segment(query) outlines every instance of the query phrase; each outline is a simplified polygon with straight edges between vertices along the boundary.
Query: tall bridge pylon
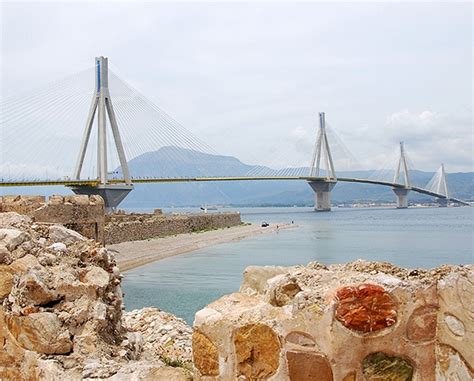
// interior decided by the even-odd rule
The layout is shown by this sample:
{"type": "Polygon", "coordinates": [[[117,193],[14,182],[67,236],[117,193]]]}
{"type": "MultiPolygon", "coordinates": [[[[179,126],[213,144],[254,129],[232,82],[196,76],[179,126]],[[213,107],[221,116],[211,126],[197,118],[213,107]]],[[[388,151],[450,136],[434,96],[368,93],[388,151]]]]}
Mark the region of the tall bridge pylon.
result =
{"type": "Polygon", "coordinates": [[[448,204],[448,200],[450,197],[447,181],[447,176],[446,176],[444,164],[441,165],[433,177],[430,181],[426,186],[426,189],[432,192],[445,197],[437,197],[436,200],[441,207],[446,207],[448,204]]]}
{"type": "Polygon", "coordinates": [[[408,195],[411,186],[409,174],[407,161],[403,142],[400,142],[400,154],[396,170],[394,175],[393,182],[395,184],[402,184],[406,186],[404,188],[394,187],[393,190],[396,195],[397,199],[397,209],[403,209],[408,208],[408,195]],[[400,183],[400,177],[402,174],[402,180],[400,183]]]}
{"type": "Polygon", "coordinates": [[[319,116],[319,128],[315,146],[310,167],[310,177],[320,177],[321,165],[321,159],[325,163],[326,169],[326,174],[325,179],[310,181],[309,184],[315,193],[315,211],[331,211],[330,193],[336,184],[337,180],[330,148],[327,136],[326,130],[325,113],[320,111],[319,116]]]}
{"type": "Polygon", "coordinates": [[[130,176],[127,162],[118,127],[117,121],[113,107],[108,85],[108,59],[102,56],[95,59],[95,87],[83,137],[74,173],[74,179],[79,180],[95,117],[97,113],[98,125],[97,166],[97,177],[99,181],[99,185],[95,187],[89,186],[75,186],[71,188],[76,194],[97,194],[103,197],[107,209],[115,209],[133,188],[130,176]],[[108,183],[107,151],[107,118],[109,121],[119,159],[124,180],[124,184],[112,184],[108,183]]]}

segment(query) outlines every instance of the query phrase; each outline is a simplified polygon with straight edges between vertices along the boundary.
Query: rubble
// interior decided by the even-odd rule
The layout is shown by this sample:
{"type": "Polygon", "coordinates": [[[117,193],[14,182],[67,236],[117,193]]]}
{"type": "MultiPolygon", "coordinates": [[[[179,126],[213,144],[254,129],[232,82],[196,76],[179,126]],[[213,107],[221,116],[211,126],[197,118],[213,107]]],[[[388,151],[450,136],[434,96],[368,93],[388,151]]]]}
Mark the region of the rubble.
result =
{"type": "MultiPolygon", "coordinates": [[[[182,381],[191,379],[191,328],[182,320],[154,308],[122,313],[123,297],[120,285],[122,276],[116,265],[113,255],[98,243],[62,226],[35,222],[31,218],[12,212],[0,213],[0,380],[50,380],[57,379],[72,380],[91,379],[114,380],[170,380],[182,381]]],[[[81,205],[86,203],[86,199],[66,198],[60,201],[81,205]]]]}

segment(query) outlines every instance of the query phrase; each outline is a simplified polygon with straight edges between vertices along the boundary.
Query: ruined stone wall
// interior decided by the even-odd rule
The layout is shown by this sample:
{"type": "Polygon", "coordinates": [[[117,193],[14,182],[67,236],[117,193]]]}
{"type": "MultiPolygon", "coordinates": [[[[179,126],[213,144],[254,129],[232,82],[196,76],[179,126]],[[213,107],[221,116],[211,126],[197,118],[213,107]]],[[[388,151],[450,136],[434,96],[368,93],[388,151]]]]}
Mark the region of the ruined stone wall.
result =
{"type": "Polygon", "coordinates": [[[235,213],[230,213],[197,214],[183,215],[143,214],[115,214],[106,216],[105,237],[106,244],[113,244],[127,241],[142,240],[170,235],[195,232],[205,230],[241,225],[240,213],[235,213]]]}
{"type": "Polygon", "coordinates": [[[104,242],[104,232],[105,216],[104,201],[100,196],[74,195],[64,196],[54,195],[49,197],[47,202],[43,196],[4,196],[0,198],[0,212],[14,212],[27,215],[32,218],[37,222],[62,224],[68,228],[74,230],[88,238],[94,239],[99,242],[104,242]]]}
{"type": "Polygon", "coordinates": [[[314,262],[307,266],[283,267],[249,267],[245,272],[240,292],[225,296],[198,312],[194,321],[193,348],[195,380],[272,380],[311,381],[452,380],[465,381],[472,380],[474,375],[474,266],[444,266],[430,271],[402,269],[388,264],[358,261],[350,264],[325,266],[314,262]]]}
{"type": "Polygon", "coordinates": [[[30,217],[12,212],[2,212],[0,216],[0,380],[18,381],[85,380],[146,380],[191,381],[191,375],[187,368],[190,358],[191,328],[183,321],[171,315],[152,308],[123,314],[123,295],[121,289],[121,276],[113,255],[98,243],[62,226],[35,222],[30,217]],[[167,363],[178,364],[179,368],[165,366],[167,363]]]}

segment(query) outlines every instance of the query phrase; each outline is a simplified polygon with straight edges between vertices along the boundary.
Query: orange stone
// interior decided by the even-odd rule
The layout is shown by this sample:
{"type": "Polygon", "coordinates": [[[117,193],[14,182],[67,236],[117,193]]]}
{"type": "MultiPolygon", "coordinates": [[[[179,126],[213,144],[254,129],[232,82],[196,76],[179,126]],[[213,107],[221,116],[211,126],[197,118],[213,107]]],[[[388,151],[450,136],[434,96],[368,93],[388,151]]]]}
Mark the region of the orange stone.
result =
{"type": "Polygon", "coordinates": [[[269,326],[262,324],[250,324],[237,329],[234,333],[234,342],[237,365],[237,369],[238,376],[243,375],[248,380],[255,380],[269,377],[276,373],[279,365],[280,351],[281,347],[279,339],[277,335],[269,326]]]}
{"type": "Polygon", "coordinates": [[[389,293],[386,292],[383,287],[371,284],[362,284],[355,286],[347,286],[338,290],[336,294],[336,307],[335,318],[339,321],[346,327],[350,329],[365,333],[380,330],[390,326],[396,323],[397,319],[396,303],[389,293]]]}
{"type": "Polygon", "coordinates": [[[198,331],[194,331],[192,337],[193,361],[195,366],[203,376],[219,376],[219,363],[218,352],[216,347],[213,343],[207,336],[202,333],[198,331]]]}
{"type": "Polygon", "coordinates": [[[415,341],[426,341],[434,339],[436,334],[437,320],[437,307],[433,306],[423,306],[418,308],[413,312],[408,321],[407,326],[407,336],[410,340],[415,341]]]}
{"type": "Polygon", "coordinates": [[[289,378],[290,381],[333,381],[333,376],[331,368],[326,356],[317,353],[299,352],[287,352],[286,354],[288,366],[289,378]]]}

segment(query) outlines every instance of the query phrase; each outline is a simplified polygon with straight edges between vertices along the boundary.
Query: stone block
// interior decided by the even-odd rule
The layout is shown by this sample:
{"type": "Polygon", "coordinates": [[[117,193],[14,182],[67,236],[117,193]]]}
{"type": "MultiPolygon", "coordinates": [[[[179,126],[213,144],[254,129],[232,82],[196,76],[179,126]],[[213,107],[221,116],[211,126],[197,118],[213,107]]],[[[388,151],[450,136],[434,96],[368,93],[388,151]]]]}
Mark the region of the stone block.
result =
{"type": "Polygon", "coordinates": [[[237,367],[237,377],[242,375],[248,379],[262,379],[267,378],[275,374],[279,366],[281,345],[277,334],[269,326],[262,324],[249,324],[235,330],[233,337],[237,367]]]}
{"type": "Polygon", "coordinates": [[[333,381],[333,376],[331,367],[325,355],[319,353],[303,352],[298,352],[288,351],[286,354],[288,369],[289,381],[333,381]]]}

